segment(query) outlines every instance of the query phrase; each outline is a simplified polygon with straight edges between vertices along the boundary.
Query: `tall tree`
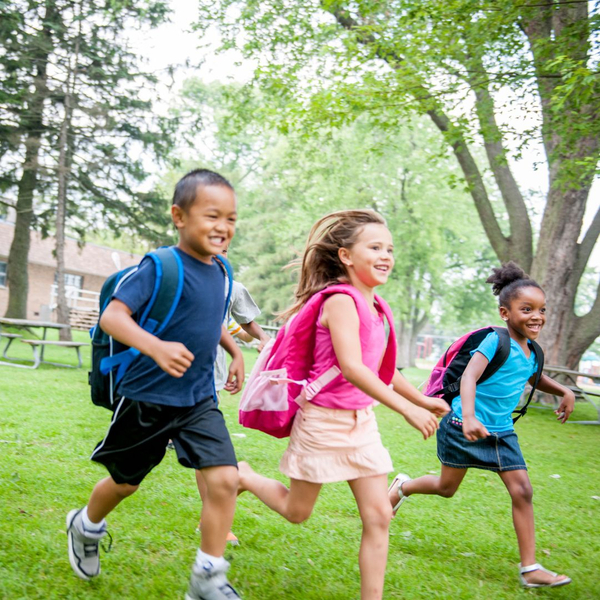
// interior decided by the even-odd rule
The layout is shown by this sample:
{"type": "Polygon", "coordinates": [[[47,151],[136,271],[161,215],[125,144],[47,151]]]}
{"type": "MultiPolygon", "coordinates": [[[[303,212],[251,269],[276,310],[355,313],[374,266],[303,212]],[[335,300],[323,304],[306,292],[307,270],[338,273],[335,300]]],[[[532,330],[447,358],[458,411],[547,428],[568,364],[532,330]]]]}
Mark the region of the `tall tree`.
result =
{"type": "Polygon", "coordinates": [[[600,292],[588,313],[579,317],[574,310],[578,285],[600,233],[600,210],[587,231],[583,231],[584,212],[598,164],[600,85],[598,74],[598,3],[570,0],[451,0],[442,3],[435,0],[340,1],[300,2],[223,0],[217,10],[201,12],[201,23],[218,20],[226,45],[239,44],[244,52],[260,60],[259,80],[288,94],[290,105],[283,118],[322,123],[351,119],[366,110],[382,123],[394,128],[406,110],[415,110],[429,117],[439,130],[449,150],[454,154],[489,240],[499,261],[516,260],[545,287],[550,311],[543,337],[549,361],[575,367],[585,349],[600,335],[600,292]],[[548,190],[537,240],[533,234],[531,207],[514,174],[514,159],[536,143],[542,143],[548,175],[548,190]],[[485,166],[476,153],[479,146],[485,150],[485,166]]]}
{"type": "MultiPolygon", "coordinates": [[[[51,46],[47,59],[50,74],[45,81],[45,101],[39,106],[43,113],[44,133],[42,149],[42,168],[38,170],[38,180],[48,188],[30,210],[43,233],[64,235],[67,231],[83,239],[90,229],[111,228],[117,235],[122,231],[134,231],[148,237],[159,238],[167,220],[165,200],[153,191],[141,193],[138,189],[148,176],[148,159],[161,160],[167,156],[172,146],[175,121],[153,113],[148,87],[156,86],[156,77],[142,68],[138,57],[130,48],[126,32],[134,27],[152,27],[166,19],[167,5],[161,0],[124,0],[108,3],[97,0],[46,0],[52,5],[55,21],[48,24],[51,46]]],[[[26,281],[27,248],[15,246],[9,258],[9,272],[26,281]],[[19,267],[10,267],[15,260],[19,267]]],[[[26,305],[26,288],[10,286],[10,306],[16,306],[22,315],[26,305]]],[[[23,29],[36,27],[40,15],[31,7],[23,13],[23,29]]],[[[29,229],[16,227],[15,239],[29,236],[29,229]]],[[[21,80],[27,83],[27,72],[22,72],[21,80]]],[[[21,58],[15,47],[15,60],[21,58]]],[[[60,275],[58,285],[65,288],[60,275]]],[[[57,248],[58,263],[62,249],[57,248]]]]}
{"type": "Polygon", "coordinates": [[[28,289],[27,265],[30,242],[30,231],[34,214],[34,195],[38,182],[40,145],[45,126],[43,116],[44,104],[47,98],[48,62],[55,43],[53,33],[59,24],[59,17],[54,0],[48,0],[33,9],[26,3],[16,3],[11,6],[3,3],[0,30],[1,41],[4,51],[0,56],[3,125],[4,157],[7,150],[15,150],[22,143],[24,147],[20,177],[16,177],[12,168],[2,173],[2,189],[6,190],[15,182],[17,189],[16,202],[10,204],[16,212],[15,228],[8,259],[7,280],[9,298],[6,316],[16,318],[25,318],[28,289]]]}

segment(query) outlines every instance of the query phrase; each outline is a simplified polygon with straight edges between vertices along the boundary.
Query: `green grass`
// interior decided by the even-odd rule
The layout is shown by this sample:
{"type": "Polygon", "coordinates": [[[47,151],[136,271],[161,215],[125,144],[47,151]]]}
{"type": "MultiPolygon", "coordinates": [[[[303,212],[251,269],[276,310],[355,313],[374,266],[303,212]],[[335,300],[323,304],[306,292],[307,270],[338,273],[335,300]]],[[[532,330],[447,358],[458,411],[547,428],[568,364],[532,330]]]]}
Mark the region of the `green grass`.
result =
{"type": "MultiPolygon", "coordinates": [[[[73,370],[44,366],[34,371],[1,366],[0,375],[0,599],[182,599],[198,542],[196,527],[200,506],[193,474],[177,464],[174,452],[168,452],[163,463],[150,474],[138,492],[109,515],[109,526],[114,539],[112,552],[102,555],[102,575],[89,583],[79,580],[68,566],[64,517],[70,509],[84,505],[95,482],[106,475],[104,469],[87,458],[108,427],[110,414],[89,402],[87,369],[73,370]]],[[[454,499],[418,496],[405,503],[391,527],[385,597],[411,599],[450,598],[599,598],[598,566],[600,562],[600,501],[591,497],[600,495],[600,427],[556,424],[550,410],[533,410],[517,425],[534,488],[539,558],[547,566],[569,574],[574,582],[565,588],[531,592],[520,589],[517,577],[518,554],[510,514],[510,500],[499,478],[490,472],[472,470],[454,499]]],[[[359,597],[358,551],[361,529],[356,506],[347,484],[325,485],[311,519],[301,526],[289,524],[247,493],[240,497],[233,527],[242,544],[226,553],[232,563],[231,580],[247,600],[290,599],[354,599],[359,597]]],[[[382,406],[377,408],[381,433],[398,469],[415,476],[439,470],[434,440],[425,441],[400,418],[382,406]]],[[[225,396],[221,404],[232,434],[238,457],[249,461],[259,472],[283,479],[277,465],[287,443],[237,425],[237,398],[225,396]]],[[[590,406],[578,404],[575,419],[592,419],[596,413],[590,406]]],[[[425,371],[409,370],[407,374],[415,384],[424,380],[425,371]]],[[[75,361],[73,350],[63,359],[75,361]]]]}

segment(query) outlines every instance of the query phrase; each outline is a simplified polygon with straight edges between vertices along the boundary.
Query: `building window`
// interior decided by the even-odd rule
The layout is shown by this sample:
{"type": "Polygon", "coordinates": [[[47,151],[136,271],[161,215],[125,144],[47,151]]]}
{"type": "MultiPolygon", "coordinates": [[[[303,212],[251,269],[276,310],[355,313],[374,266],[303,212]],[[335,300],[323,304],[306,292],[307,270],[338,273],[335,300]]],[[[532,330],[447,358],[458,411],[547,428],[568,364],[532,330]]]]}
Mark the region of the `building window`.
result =
{"type": "MultiPolygon", "coordinates": [[[[78,289],[83,289],[83,276],[65,273],[64,278],[65,286],[78,289]]],[[[59,274],[55,273],[55,284],[57,283],[58,275],[59,274]]]]}
{"type": "Polygon", "coordinates": [[[0,261],[0,287],[6,287],[7,262],[0,261]]]}

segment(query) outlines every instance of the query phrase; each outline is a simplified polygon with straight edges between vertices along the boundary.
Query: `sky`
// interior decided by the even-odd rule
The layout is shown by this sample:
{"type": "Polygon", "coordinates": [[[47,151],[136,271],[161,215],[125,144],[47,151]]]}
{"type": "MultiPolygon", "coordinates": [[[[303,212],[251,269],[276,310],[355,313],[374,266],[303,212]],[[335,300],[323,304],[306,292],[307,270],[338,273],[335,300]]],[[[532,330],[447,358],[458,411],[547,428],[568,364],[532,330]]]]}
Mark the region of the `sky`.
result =
{"type": "MultiPolygon", "coordinates": [[[[201,40],[200,34],[191,30],[192,24],[197,20],[198,9],[196,0],[171,0],[172,13],[171,22],[149,32],[134,37],[135,50],[147,60],[150,70],[157,74],[164,83],[160,92],[163,97],[174,97],[186,77],[196,76],[206,82],[233,80],[239,82],[247,81],[252,77],[253,63],[243,60],[233,49],[224,54],[215,53],[219,43],[218,33],[211,32],[201,40]],[[168,65],[178,64],[183,65],[188,59],[191,65],[203,64],[199,67],[180,68],[173,81],[167,74],[168,65]],[[209,47],[199,49],[200,45],[209,47]]],[[[521,188],[526,194],[531,193],[539,221],[544,206],[547,187],[547,171],[543,158],[543,151],[541,145],[526,153],[520,161],[513,161],[511,166],[521,188]],[[538,168],[533,168],[537,162],[538,168]]],[[[596,180],[589,197],[584,226],[584,233],[600,205],[600,180],[596,180]]],[[[592,259],[593,264],[600,266],[600,246],[597,246],[592,259]]]]}

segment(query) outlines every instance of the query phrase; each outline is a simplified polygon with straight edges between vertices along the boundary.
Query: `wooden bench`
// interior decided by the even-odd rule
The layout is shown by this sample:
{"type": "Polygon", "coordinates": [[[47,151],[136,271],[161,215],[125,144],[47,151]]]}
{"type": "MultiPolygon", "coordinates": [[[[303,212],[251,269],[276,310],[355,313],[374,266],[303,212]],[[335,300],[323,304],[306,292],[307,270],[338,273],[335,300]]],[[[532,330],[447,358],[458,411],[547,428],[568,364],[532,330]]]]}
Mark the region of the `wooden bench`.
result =
{"type": "MultiPolygon", "coordinates": [[[[600,425],[600,386],[597,391],[589,391],[578,384],[578,378],[587,378],[592,380],[596,384],[600,383],[600,375],[577,371],[560,366],[544,365],[544,373],[553,379],[558,378],[560,382],[574,392],[576,401],[582,401],[587,402],[594,407],[598,415],[597,421],[568,421],[572,423],[600,425]]],[[[562,398],[556,396],[548,395],[554,399],[554,406],[558,407],[562,398]]]]}
{"type": "Polygon", "coordinates": [[[23,336],[19,334],[7,333],[0,333],[0,338],[6,338],[7,340],[6,346],[4,348],[2,356],[8,360],[15,360],[15,359],[7,356],[7,353],[10,346],[15,339],[19,339],[23,337],[23,336]]]}
{"type": "Polygon", "coordinates": [[[84,342],[54,341],[42,340],[21,339],[21,342],[27,344],[32,347],[34,358],[33,365],[13,365],[25,368],[37,368],[41,363],[70,368],[80,368],[82,365],[82,359],[80,349],[83,345],[87,347],[88,343],[84,342]],[[43,357],[38,350],[41,346],[42,349],[49,346],[71,348],[75,349],[77,356],[78,362],[77,366],[70,365],[43,360],[43,357]]]}

